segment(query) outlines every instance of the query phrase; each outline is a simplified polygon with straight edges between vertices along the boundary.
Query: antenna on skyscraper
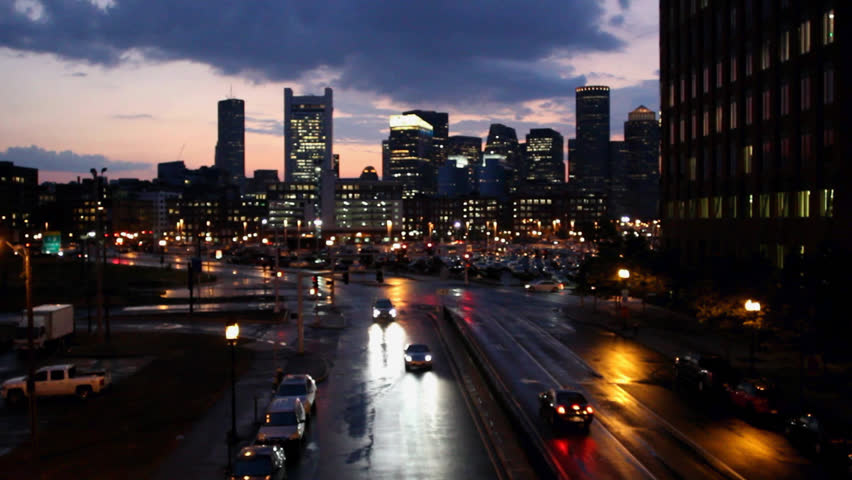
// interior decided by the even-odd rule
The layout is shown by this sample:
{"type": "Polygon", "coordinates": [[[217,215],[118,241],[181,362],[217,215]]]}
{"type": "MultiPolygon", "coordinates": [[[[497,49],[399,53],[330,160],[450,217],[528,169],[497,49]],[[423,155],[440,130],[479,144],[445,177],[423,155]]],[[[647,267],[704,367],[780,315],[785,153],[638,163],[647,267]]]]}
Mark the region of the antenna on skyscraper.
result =
{"type": "Polygon", "coordinates": [[[186,145],[185,142],[180,149],[179,152],[179,153],[176,159],[176,161],[179,161],[181,159],[182,153],[183,152],[186,145]]]}
{"type": "Polygon", "coordinates": [[[233,93],[233,86],[231,83],[229,93],[229,99],[233,99],[234,98],[233,93]]]}

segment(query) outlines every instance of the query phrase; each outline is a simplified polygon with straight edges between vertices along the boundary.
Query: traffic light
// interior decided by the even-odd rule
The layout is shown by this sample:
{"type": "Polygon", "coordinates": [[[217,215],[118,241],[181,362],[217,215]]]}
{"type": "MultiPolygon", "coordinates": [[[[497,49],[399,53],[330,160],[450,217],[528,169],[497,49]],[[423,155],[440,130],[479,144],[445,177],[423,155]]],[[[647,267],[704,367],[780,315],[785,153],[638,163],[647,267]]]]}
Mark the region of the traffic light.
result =
{"type": "Polygon", "coordinates": [[[426,244],[426,252],[430,255],[434,254],[433,253],[433,244],[430,242],[426,244]]]}
{"type": "Polygon", "coordinates": [[[313,276],[312,279],[312,288],[317,292],[319,291],[318,276],[313,276]]]}
{"type": "Polygon", "coordinates": [[[470,254],[468,253],[466,253],[463,256],[464,258],[466,268],[471,266],[470,261],[470,254]]]}

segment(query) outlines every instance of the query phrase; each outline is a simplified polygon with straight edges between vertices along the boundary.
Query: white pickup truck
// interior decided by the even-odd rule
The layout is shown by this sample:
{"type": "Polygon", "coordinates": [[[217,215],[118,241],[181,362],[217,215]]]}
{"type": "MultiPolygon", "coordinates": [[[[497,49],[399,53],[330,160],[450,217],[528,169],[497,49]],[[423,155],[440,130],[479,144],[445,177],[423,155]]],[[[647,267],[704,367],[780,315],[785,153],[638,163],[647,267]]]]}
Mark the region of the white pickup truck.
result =
{"type": "MultiPolygon", "coordinates": [[[[81,399],[85,399],[94,393],[100,393],[111,385],[111,375],[109,371],[95,372],[78,372],[76,366],[71,364],[43,366],[35,372],[35,397],[74,395],[81,399]]],[[[0,387],[0,394],[8,406],[17,406],[27,397],[27,376],[22,376],[6,380],[0,387]]]]}

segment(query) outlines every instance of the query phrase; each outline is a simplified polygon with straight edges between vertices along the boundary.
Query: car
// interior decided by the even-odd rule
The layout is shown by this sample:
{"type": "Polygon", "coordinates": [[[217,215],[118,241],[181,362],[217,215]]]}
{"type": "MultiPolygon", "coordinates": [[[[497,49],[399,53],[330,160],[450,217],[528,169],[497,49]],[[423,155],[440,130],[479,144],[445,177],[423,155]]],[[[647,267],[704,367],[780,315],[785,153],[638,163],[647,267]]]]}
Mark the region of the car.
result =
{"type": "Polygon", "coordinates": [[[372,316],[374,320],[394,320],[397,316],[397,311],[390,300],[386,298],[378,299],[374,304],[372,310],[372,316]]]}
{"type": "Polygon", "coordinates": [[[432,369],[432,355],[428,346],[424,344],[408,344],[404,350],[404,356],[405,370],[409,371],[413,369],[432,369]]]}
{"type": "Polygon", "coordinates": [[[732,385],[738,382],[738,373],[721,355],[695,353],[691,352],[675,358],[674,373],[676,385],[683,385],[694,387],[700,394],[723,394],[726,385],[732,385]]]}
{"type": "Polygon", "coordinates": [[[565,425],[578,426],[584,434],[589,432],[591,423],[594,419],[594,409],[580,392],[557,389],[550,389],[539,394],[540,416],[554,428],[565,425]]]}
{"type": "Polygon", "coordinates": [[[275,398],[298,398],[304,407],[307,414],[314,416],[317,414],[316,396],[317,392],[317,388],[315,380],[308,374],[289,374],[284,376],[275,392],[275,398]]]}
{"type": "Polygon", "coordinates": [[[729,399],[734,406],[744,410],[751,415],[769,416],[778,414],[777,395],[773,386],[762,379],[743,379],[734,386],[728,388],[729,399]]]}
{"type": "Polygon", "coordinates": [[[546,279],[542,279],[525,284],[524,288],[527,291],[538,292],[536,291],[555,292],[559,291],[564,288],[564,284],[552,280],[546,279]]]}
{"type": "Polygon", "coordinates": [[[230,480],[256,479],[275,480],[282,480],[287,477],[286,468],[286,455],[283,448],[277,445],[251,445],[241,449],[235,460],[231,474],[230,480]]]}
{"type": "Polygon", "coordinates": [[[273,399],[267,409],[262,423],[255,439],[255,444],[263,445],[298,446],[305,440],[306,416],[304,407],[298,397],[281,397],[273,399]]]}

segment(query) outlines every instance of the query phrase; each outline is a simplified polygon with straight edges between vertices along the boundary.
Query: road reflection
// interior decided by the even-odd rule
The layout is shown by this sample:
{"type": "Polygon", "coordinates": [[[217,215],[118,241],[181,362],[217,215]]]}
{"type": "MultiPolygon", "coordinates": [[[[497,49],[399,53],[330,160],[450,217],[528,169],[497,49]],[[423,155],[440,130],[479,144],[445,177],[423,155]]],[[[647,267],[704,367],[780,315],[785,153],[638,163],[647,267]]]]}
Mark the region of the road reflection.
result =
{"type": "Polygon", "coordinates": [[[387,324],[373,323],[369,328],[368,333],[369,337],[368,344],[368,370],[370,378],[381,378],[396,374],[403,368],[403,350],[408,340],[405,330],[396,322],[391,322],[387,324]]]}

